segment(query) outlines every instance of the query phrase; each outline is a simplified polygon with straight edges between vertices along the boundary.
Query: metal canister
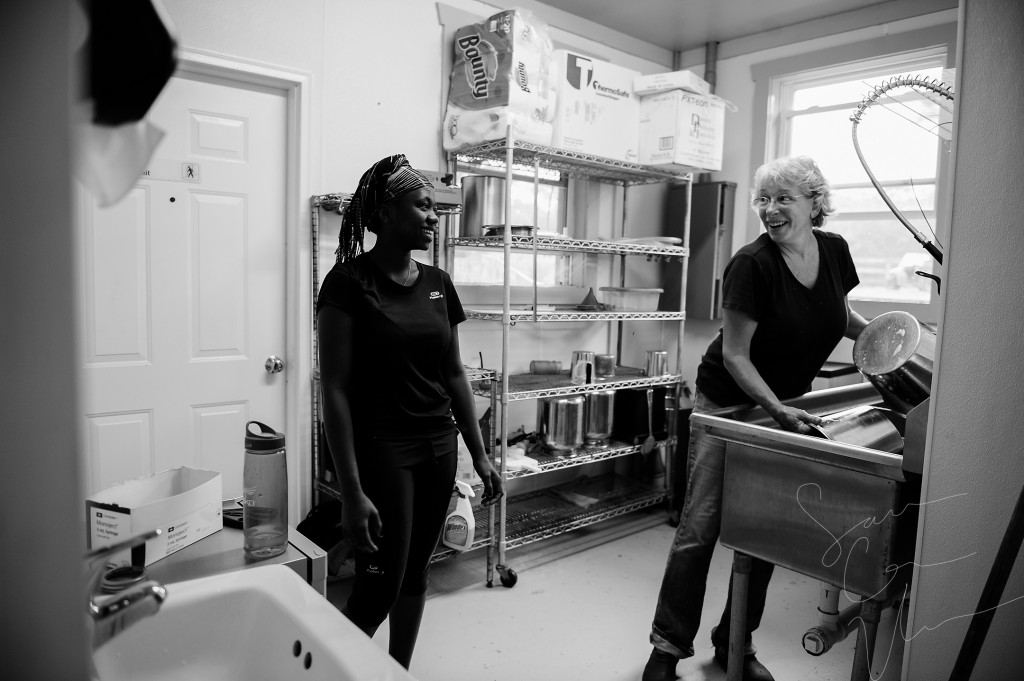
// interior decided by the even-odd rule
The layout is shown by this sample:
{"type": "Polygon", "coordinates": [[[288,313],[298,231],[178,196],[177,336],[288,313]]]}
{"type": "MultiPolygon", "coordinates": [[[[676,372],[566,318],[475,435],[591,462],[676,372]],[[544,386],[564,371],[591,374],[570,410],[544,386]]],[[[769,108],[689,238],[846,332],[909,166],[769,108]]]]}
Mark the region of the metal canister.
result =
{"type": "Polygon", "coordinates": [[[461,216],[461,236],[482,236],[485,225],[505,224],[505,178],[496,176],[474,175],[462,177],[463,205],[461,216]]]}
{"type": "Polygon", "coordinates": [[[584,443],[589,446],[598,447],[607,447],[613,430],[615,389],[588,393],[585,398],[585,422],[584,443]]]}
{"type": "Polygon", "coordinates": [[[668,355],[667,351],[657,350],[647,350],[646,357],[645,376],[652,377],[662,376],[668,374],[668,355]]]}
{"type": "Polygon", "coordinates": [[[615,377],[615,356],[611,354],[596,354],[594,358],[594,374],[597,379],[615,377]]]}
{"type": "Polygon", "coordinates": [[[594,351],[574,351],[571,356],[570,369],[570,380],[573,385],[582,385],[592,383],[594,376],[593,372],[595,357],[594,351]]]}
{"type": "Polygon", "coordinates": [[[585,401],[583,395],[572,395],[546,398],[538,400],[537,424],[538,433],[542,443],[546,447],[557,452],[569,452],[583,445],[584,437],[584,419],[585,401]]]}

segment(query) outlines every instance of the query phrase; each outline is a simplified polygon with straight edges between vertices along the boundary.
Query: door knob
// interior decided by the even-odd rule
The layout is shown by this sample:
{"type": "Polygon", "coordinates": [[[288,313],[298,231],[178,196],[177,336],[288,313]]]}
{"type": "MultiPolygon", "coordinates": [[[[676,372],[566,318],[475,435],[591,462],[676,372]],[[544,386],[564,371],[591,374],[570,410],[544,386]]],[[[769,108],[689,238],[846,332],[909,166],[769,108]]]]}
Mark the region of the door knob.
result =
{"type": "Polygon", "coordinates": [[[275,356],[269,356],[265,363],[265,369],[267,373],[272,374],[280,372],[284,370],[284,364],[283,360],[275,356]]]}

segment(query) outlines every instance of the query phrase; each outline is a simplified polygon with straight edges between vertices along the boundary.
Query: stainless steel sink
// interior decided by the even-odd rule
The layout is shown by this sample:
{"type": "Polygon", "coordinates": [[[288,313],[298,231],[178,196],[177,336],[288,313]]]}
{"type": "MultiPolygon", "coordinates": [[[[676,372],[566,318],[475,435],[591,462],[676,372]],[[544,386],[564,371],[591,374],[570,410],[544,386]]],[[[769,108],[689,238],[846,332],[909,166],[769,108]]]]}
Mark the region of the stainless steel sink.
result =
{"type": "MultiPolygon", "coordinates": [[[[693,414],[690,428],[702,428],[726,443],[721,543],[729,548],[818,579],[864,597],[884,601],[902,589],[910,575],[918,506],[906,504],[919,501],[919,480],[903,471],[903,456],[781,430],[761,408],[727,408],[708,414],[693,414]]],[[[880,394],[869,383],[813,392],[789,403],[821,416],[862,404],[881,404],[880,394]]]]}

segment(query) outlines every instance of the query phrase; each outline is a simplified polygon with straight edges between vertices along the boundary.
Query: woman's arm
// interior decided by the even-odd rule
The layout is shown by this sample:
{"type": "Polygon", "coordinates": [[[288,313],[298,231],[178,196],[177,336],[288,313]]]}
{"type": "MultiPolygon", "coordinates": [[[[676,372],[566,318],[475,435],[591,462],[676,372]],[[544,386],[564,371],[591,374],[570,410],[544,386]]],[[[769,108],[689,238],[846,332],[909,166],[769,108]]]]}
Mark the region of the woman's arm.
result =
{"type": "Polygon", "coordinates": [[[474,468],[483,482],[484,492],[481,501],[486,504],[497,500],[503,492],[501,477],[495,469],[487,456],[475,409],[472,391],[461,357],[458,330],[456,325],[452,330],[452,337],[447,358],[443,368],[452,404],[452,411],[462,437],[472,457],[474,468]]]}
{"type": "Polygon", "coordinates": [[[726,308],[723,312],[724,316],[723,333],[723,358],[726,368],[740,387],[748,396],[767,411],[785,430],[808,433],[812,432],[808,424],[819,424],[821,419],[802,410],[783,404],[769,387],[754,366],[750,357],[750,344],[757,326],[757,321],[741,311],[726,308]]]}
{"type": "Polygon", "coordinates": [[[350,401],[353,336],[353,322],[350,314],[332,306],[325,306],[318,312],[317,321],[321,391],[323,398],[323,422],[331,455],[341,487],[342,499],[342,523],[345,536],[349,538],[356,549],[366,552],[378,551],[373,538],[379,537],[382,529],[378,511],[363,491],[356,462],[350,401]]]}
{"type": "Polygon", "coordinates": [[[851,307],[848,298],[846,298],[846,304],[848,312],[848,324],[844,333],[845,337],[855,340],[867,325],[868,321],[851,307]]]}

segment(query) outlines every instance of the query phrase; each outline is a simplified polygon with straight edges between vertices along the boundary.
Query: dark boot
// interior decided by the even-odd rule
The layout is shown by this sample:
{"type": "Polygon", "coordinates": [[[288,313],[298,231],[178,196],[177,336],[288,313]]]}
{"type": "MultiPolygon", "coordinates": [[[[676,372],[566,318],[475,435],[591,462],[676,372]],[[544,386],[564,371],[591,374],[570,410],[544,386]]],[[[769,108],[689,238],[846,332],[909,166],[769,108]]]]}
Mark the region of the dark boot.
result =
{"type": "Polygon", "coordinates": [[[400,594],[389,613],[390,630],[389,635],[389,654],[407,670],[410,665],[411,659],[416,643],[424,608],[426,595],[422,594],[414,596],[400,594]]]}
{"type": "MultiPolygon", "coordinates": [[[[749,654],[743,656],[743,681],[775,681],[772,675],[761,662],[757,660],[755,654],[749,654]]],[[[716,662],[723,671],[728,672],[728,646],[715,647],[714,658],[716,662]]]]}
{"type": "Polygon", "coordinates": [[[654,648],[644,669],[642,677],[642,681],[674,681],[677,679],[676,668],[679,658],[667,652],[654,648]]]}

